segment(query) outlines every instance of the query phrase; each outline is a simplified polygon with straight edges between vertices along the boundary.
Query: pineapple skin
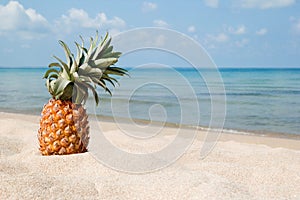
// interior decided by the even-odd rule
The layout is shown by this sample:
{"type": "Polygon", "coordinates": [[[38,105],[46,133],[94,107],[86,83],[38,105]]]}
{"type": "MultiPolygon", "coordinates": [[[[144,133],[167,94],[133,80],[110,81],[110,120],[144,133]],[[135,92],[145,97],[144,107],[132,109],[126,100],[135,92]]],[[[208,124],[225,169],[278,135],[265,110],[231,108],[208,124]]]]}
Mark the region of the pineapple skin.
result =
{"type": "Polygon", "coordinates": [[[48,103],[44,106],[41,115],[40,123],[40,127],[38,131],[39,149],[42,155],[62,155],[86,152],[89,141],[89,129],[88,116],[85,108],[81,104],[77,105],[68,100],[60,100],[50,99],[48,103]]]}

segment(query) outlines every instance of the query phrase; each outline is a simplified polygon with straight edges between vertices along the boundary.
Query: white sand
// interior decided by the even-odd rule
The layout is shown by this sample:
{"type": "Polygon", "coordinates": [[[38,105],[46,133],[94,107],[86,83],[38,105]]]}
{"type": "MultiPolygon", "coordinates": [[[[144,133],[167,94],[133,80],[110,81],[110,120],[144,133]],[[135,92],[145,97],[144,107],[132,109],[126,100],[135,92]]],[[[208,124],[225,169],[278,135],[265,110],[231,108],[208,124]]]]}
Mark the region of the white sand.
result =
{"type": "MultiPolygon", "coordinates": [[[[0,175],[1,179],[0,192],[0,199],[300,199],[300,140],[283,139],[266,137],[247,136],[223,134],[213,151],[203,160],[198,159],[202,141],[200,136],[186,153],[176,162],[170,166],[152,173],[146,173],[138,175],[115,171],[101,164],[89,153],[65,156],[40,156],[38,149],[38,145],[36,137],[39,117],[26,115],[0,113],[0,175]]],[[[111,122],[103,122],[102,126],[111,139],[119,142],[119,146],[130,151],[136,151],[144,145],[144,143],[130,145],[127,140],[114,136],[119,132],[111,122]]],[[[161,136],[147,142],[147,148],[157,148],[157,144],[169,141],[172,132],[176,132],[174,128],[167,128],[168,135],[161,136]]]]}

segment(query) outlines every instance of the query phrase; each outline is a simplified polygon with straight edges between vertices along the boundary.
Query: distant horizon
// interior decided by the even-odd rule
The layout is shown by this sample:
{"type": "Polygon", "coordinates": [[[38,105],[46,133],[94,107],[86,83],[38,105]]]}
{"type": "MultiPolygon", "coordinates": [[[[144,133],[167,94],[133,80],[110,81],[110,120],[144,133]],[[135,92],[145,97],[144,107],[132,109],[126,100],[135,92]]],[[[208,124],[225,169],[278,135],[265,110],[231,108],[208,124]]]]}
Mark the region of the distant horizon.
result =
{"type": "MultiPolygon", "coordinates": [[[[224,69],[300,69],[300,66],[217,66],[217,68],[224,69]]],[[[0,69],[46,69],[49,67],[37,66],[0,66],[0,69]]],[[[194,67],[188,66],[184,66],[180,67],[172,67],[175,69],[194,69],[194,67]]],[[[140,68],[147,69],[151,69],[158,68],[156,69],[165,68],[163,67],[142,67],[140,68]]],[[[210,67],[200,67],[200,69],[208,69],[212,67],[210,67]]],[[[136,67],[134,67],[123,67],[126,69],[132,69],[136,67]]]]}

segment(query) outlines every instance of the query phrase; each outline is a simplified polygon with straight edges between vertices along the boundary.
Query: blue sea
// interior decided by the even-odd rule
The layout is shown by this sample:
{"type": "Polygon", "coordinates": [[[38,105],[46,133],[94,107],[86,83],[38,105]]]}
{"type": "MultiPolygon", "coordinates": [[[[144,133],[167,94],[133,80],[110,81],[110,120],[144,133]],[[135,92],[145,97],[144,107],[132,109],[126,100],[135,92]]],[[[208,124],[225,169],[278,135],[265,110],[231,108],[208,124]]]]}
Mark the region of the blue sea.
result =
{"type": "MultiPolygon", "coordinates": [[[[105,93],[99,88],[101,99],[98,108],[92,103],[92,96],[87,103],[88,112],[103,116],[128,118],[159,121],[192,126],[209,127],[212,119],[212,112],[215,112],[212,120],[222,120],[222,114],[211,108],[222,107],[225,111],[224,129],[243,132],[251,132],[260,134],[271,133],[279,133],[300,135],[300,69],[286,69],[234,68],[222,68],[218,70],[221,79],[212,80],[208,83],[205,76],[218,77],[216,73],[209,70],[198,70],[186,68],[171,69],[167,68],[139,68],[137,69],[129,69],[130,77],[119,78],[120,84],[114,91],[112,97],[105,93]],[[217,97],[215,101],[211,101],[213,97],[217,97]]],[[[45,80],[41,78],[47,69],[43,68],[0,68],[0,111],[5,112],[40,114],[42,107],[48,100],[50,96],[45,86],[45,80]]]]}

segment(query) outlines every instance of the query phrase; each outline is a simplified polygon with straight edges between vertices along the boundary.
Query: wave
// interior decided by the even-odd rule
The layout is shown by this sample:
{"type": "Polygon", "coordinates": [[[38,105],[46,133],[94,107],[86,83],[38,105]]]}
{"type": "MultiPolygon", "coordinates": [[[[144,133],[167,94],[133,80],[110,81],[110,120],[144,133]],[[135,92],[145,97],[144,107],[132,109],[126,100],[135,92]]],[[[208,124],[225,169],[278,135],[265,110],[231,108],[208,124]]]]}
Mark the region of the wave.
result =
{"type": "Polygon", "coordinates": [[[226,96],[264,96],[268,97],[273,96],[292,95],[298,95],[300,94],[300,90],[275,90],[273,91],[267,91],[251,92],[228,92],[227,91],[226,96]]]}

